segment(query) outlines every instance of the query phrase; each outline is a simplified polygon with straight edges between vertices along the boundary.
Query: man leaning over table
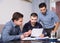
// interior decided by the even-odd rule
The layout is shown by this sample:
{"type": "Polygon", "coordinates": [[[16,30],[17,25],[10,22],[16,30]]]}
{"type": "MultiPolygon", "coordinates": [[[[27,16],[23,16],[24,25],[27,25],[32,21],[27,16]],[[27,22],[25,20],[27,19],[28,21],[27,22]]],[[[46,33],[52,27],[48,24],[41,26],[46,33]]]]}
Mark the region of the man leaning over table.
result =
{"type": "Polygon", "coordinates": [[[9,41],[16,40],[20,40],[24,38],[24,33],[23,35],[20,29],[21,24],[22,26],[23,18],[23,14],[19,13],[20,12],[15,12],[13,15],[11,20],[5,24],[5,25],[2,32],[2,40],[5,41],[9,41]]]}
{"type": "Polygon", "coordinates": [[[51,33],[53,33],[57,32],[58,27],[59,25],[59,21],[60,23],[58,16],[56,15],[57,14],[52,11],[48,10],[46,4],[44,2],[39,4],[39,9],[40,11],[38,15],[38,19],[39,23],[41,22],[43,26],[44,30],[44,32],[45,34],[43,35],[51,37],[51,33]]]}

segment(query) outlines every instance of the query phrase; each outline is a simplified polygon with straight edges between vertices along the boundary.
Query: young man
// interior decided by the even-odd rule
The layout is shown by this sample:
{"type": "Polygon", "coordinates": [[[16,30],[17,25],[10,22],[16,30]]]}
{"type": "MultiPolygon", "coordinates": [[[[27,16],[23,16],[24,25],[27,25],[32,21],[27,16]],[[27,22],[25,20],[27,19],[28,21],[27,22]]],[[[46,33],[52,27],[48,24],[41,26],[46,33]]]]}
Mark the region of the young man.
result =
{"type": "Polygon", "coordinates": [[[59,22],[59,20],[58,15],[57,17],[56,13],[52,12],[54,11],[47,10],[46,4],[44,3],[40,3],[42,4],[39,4],[40,13],[38,14],[39,18],[39,22],[41,22],[43,26],[45,33],[46,31],[45,35],[50,37],[51,36],[51,32],[56,32],[58,28],[60,20],[59,22]]]}
{"type": "MultiPolygon", "coordinates": [[[[26,37],[30,36],[31,32],[33,28],[42,28],[42,25],[41,24],[37,22],[38,16],[36,13],[32,13],[30,16],[30,21],[25,24],[23,28],[23,33],[24,33],[26,37]]],[[[42,34],[42,36],[43,36],[43,35],[42,34]]]]}
{"type": "Polygon", "coordinates": [[[21,13],[17,12],[16,11],[13,15],[11,20],[5,24],[5,25],[2,32],[2,40],[5,41],[9,41],[22,39],[25,37],[23,36],[25,35],[21,34],[20,25],[22,25],[23,19],[23,15],[21,13]]]}

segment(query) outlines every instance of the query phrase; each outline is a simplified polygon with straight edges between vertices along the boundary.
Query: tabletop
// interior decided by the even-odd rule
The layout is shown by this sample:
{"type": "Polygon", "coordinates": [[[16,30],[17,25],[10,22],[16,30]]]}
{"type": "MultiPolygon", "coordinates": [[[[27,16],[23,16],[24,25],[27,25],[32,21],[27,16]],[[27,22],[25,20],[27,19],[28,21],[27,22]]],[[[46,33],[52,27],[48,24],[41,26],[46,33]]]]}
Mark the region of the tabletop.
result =
{"type": "Polygon", "coordinates": [[[60,41],[57,39],[41,39],[39,40],[18,40],[14,41],[4,42],[0,41],[0,43],[60,43],[60,41]]]}

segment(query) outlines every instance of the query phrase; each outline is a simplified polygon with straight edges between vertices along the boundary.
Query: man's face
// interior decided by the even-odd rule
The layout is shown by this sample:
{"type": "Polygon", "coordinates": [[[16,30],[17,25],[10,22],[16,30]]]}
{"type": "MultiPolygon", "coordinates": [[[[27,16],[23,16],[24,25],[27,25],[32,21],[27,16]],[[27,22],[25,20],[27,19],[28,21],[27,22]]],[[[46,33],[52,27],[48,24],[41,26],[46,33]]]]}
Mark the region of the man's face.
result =
{"type": "Polygon", "coordinates": [[[40,8],[41,13],[44,14],[46,13],[46,7],[41,7],[43,8],[40,8]]]}
{"type": "Polygon", "coordinates": [[[37,22],[38,17],[37,16],[35,17],[31,16],[30,19],[31,23],[34,24],[37,22]]]}
{"type": "Polygon", "coordinates": [[[19,25],[18,26],[22,25],[23,21],[23,18],[19,18],[18,20],[14,20],[15,25],[19,25]]]}

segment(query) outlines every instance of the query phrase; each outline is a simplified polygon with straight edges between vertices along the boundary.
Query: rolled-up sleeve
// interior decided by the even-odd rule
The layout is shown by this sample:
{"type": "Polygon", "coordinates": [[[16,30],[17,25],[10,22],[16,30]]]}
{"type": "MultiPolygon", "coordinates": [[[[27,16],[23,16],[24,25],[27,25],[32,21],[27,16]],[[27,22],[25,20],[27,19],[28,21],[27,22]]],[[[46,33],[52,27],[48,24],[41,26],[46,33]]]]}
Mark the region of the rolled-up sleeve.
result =
{"type": "Polygon", "coordinates": [[[56,24],[56,22],[60,22],[60,21],[56,13],[53,13],[53,20],[56,24]]]}
{"type": "Polygon", "coordinates": [[[11,26],[5,26],[3,31],[2,32],[2,40],[5,41],[9,41],[13,40],[20,39],[20,35],[9,35],[11,28],[11,26]]]}

